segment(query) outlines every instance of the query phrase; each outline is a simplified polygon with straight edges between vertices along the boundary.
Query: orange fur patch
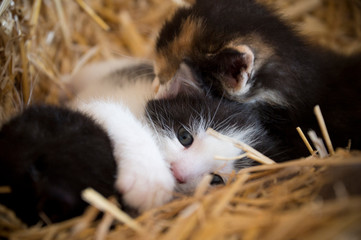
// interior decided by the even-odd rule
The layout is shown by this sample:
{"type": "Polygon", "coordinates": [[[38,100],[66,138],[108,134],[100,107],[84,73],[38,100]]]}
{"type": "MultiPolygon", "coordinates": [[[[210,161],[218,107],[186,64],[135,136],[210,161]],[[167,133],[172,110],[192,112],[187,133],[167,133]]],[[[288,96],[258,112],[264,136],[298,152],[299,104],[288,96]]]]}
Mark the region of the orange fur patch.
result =
{"type": "Polygon", "coordinates": [[[184,22],[181,27],[181,29],[177,37],[165,47],[158,51],[155,58],[155,72],[159,79],[160,84],[164,84],[170,80],[178,69],[179,65],[186,56],[191,56],[194,49],[194,39],[197,39],[196,35],[201,33],[203,28],[203,23],[202,19],[197,19],[193,17],[188,17],[184,22]]]}

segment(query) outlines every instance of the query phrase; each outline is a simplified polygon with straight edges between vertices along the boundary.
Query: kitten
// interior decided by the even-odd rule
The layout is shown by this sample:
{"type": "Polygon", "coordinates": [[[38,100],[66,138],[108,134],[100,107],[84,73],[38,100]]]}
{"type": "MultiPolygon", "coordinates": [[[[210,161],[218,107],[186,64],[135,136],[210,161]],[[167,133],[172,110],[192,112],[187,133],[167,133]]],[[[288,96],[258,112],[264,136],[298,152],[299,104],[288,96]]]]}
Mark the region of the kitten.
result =
{"type": "Polygon", "coordinates": [[[211,96],[193,94],[185,94],[181,92],[175,97],[150,101],[147,106],[147,113],[151,123],[157,133],[157,140],[165,157],[165,160],[169,163],[174,176],[177,181],[175,188],[178,192],[191,194],[205,174],[213,174],[211,185],[223,184],[228,180],[228,176],[234,171],[257,164],[250,159],[246,158],[238,160],[233,160],[223,161],[214,159],[215,155],[230,158],[245,153],[232,144],[216,138],[207,134],[206,131],[210,127],[222,134],[245,143],[253,147],[271,157],[281,157],[282,153],[279,150],[277,140],[270,137],[267,132],[261,125],[259,120],[253,110],[236,103],[223,99],[217,99],[211,96]]]}
{"type": "MultiPolygon", "coordinates": [[[[242,141],[270,155],[279,154],[277,150],[277,142],[270,138],[261,126],[255,115],[249,112],[253,109],[241,108],[239,104],[223,99],[217,99],[207,95],[196,85],[189,85],[189,81],[180,81],[176,90],[171,98],[152,99],[153,90],[150,86],[155,75],[150,73],[142,74],[128,69],[138,69],[140,63],[136,61],[122,60],[115,69],[101,69],[102,65],[98,65],[103,77],[95,76],[101,80],[92,82],[90,88],[106,94],[102,96],[95,93],[83,95],[81,91],[74,103],[74,107],[94,118],[108,133],[114,145],[114,154],[118,168],[115,188],[121,193],[125,203],[129,206],[141,211],[163,204],[173,198],[175,191],[180,193],[189,194],[193,192],[201,179],[207,174],[213,174],[212,185],[223,184],[232,171],[255,164],[249,159],[244,159],[237,161],[227,161],[215,160],[213,156],[235,157],[243,152],[231,144],[206,134],[207,127],[211,127],[226,135],[242,141]],[[147,99],[137,106],[137,112],[142,114],[135,116],[134,111],[126,104],[128,96],[147,99]],[[124,86],[127,86],[127,96],[118,95],[124,86]],[[144,84],[149,93],[139,92],[139,86],[144,84]],[[117,71],[117,78],[112,78],[117,71]],[[131,76],[125,73],[132,72],[131,76]]],[[[146,66],[143,62],[141,68],[153,69],[151,65],[146,66]]],[[[84,91],[88,91],[89,86],[85,86],[84,91]]]]}
{"type": "Polygon", "coordinates": [[[307,151],[295,130],[298,125],[305,129],[311,128],[318,129],[312,110],[316,103],[320,105],[327,123],[330,134],[336,146],[346,146],[350,137],[353,148],[361,148],[361,110],[359,93],[361,89],[361,55],[344,57],[310,45],[299,36],[296,31],[271,10],[253,0],[237,0],[215,1],[197,0],[193,6],[179,9],[172,18],[163,27],[156,42],[155,85],[160,85],[158,97],[172,96],[173,89],[177,89],[177,78],[186,76],[189,80],[216,97],[225,97],[233,101],[245,104],[259,112],[259,116],[264,126],[274,136],[284,143],[284,150],[289,151],[289,159],[306,155],[307,151]]]}
{"type": "Polygon", "coordinates": [[[0,186],[11,186],[11,192],[6,194],[0,194],[0,203],[5,205],[14,210],[17,216],[29,225],[37,224],[42,215],[52,222],[62,221],[81,214],[87,204],[81,199],[80,192],[89,186],[107,197],[115,193],[113,186],[115,179],[115,161],[113,155],[111,142],[105,131],[92,120],[80,113],[53,106],[31,106],[22,113],[3,125],[0,132],[0,186]]]}

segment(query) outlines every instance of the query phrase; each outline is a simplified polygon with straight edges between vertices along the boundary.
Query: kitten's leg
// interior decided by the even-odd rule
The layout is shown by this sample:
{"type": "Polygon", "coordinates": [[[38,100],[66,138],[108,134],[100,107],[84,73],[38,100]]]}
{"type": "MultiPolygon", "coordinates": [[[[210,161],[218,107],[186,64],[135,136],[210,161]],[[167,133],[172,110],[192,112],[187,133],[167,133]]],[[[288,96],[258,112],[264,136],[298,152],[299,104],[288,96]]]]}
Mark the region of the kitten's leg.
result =
{"type": "Polygon", "coordinates": [[[174,177],[172,175],[169,167],[163,158],[155,142],[152,132],[137,119],[133,116],[127,108],[120,104],[102,101],[94,101],[87,104],[83,104],[80,109],[89,114],[99,122],[107,131],[113,142],[114,148],[114,153],[118,166],[118,174],[115,186],[117,190],[121,192],[124,200],[128,205],[142,211],[161,205],[171,200],[175,183],[174,177]]]}

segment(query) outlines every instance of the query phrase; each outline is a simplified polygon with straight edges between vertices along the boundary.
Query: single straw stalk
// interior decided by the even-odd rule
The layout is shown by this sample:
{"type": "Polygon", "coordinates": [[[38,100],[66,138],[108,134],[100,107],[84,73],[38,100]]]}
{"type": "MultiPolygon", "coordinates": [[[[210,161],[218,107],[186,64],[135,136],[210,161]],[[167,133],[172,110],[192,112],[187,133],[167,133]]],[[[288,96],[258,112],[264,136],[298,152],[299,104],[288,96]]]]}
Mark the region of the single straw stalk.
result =
{"type": "Polygon", "coordinates": [[[214,156],[214,159],[218,160],[229,161],[237,160],[247,157],[247,153],[246,153],[233,157],[228,157],[218,156],[214,156]]]}
{"type": "Polygon", "coordinates": [[[33,36],[34,36],[36,29],[36,28],[38,24],[39,15],[41,7],[42,0],[35,0],[32,7],[32,12],[30,21],[31,31],[30,35],[33,36]]]}
{"type": "Polygon", "coordinates": [[[71,231],[72,235],[75,236],[86,229],[90,226],[92,221],[96,218],[99,213],[99,210],[93,206],[89,206],[85,211],[82,216],[79,222],[74,226],[73,227],[71,231]]]}
{"type": "MultiPolygon", "coordinates": [[[[96,240],[100,240],[105,239],[106,235],[109,233],[112,222],[113,224],[114,218],[109,212],[105,213],[102,219],[96,229],[94,239],[96,240]]],[[[117,201],[115,197],[112,197],[108,200],[111,202],[115,204],[116,204],[117,201]]]]}
{"type": "Polygon", "coordinates": [[[82,192],[82,198],[89,203],[101,210],[105,212],[109,213],[115,218],[121,222],[122,222],[128,226],[132,229],[141,234],[145,233],[144,232],[143,228],[140,226],[138,222],[137,222],[128,215],[125,213],[112,203],[106,199],[104,197],[94,190],[90,188],[86,189],[82,192]]]}
{"type": "Polygon", "coordinates": [[[247,156],[258,162],[262,164],[275,164],[276,162],[269,158],[264,155],[255,149],[248,145],[237,140],[224,135],[219,133],[216,131],[210,128],[208,128],[206,132],[207,132],[207,134],[211,135],[219,139],[227,141],[233,143],[234,146],[241,149],[242,150],[248,154],[247,156]]]}
{"type": "Polygon", "coordinates": [[[65,16],[63,6],[61,1],[59,0],[54,0],[55,6],[56,6],[56,10],[60,23],[61,30],[63,35],[65,44],[68,47],[66,48],[70,48],[71,44],[71,35],[69,29],[69,27],[66,20],[67,19],[65,16]]]}
{"type": "Polygon", "coordinates": [[[307,139],[302,130],[300,127],[297,127],[296,129],[300,136],[307,148],[311,155],[313,155],[315,152],[307,139]]]}
{"type": "Polygon", "coordinates": [[[23,99],[23,103],[26,104],[29,102],[30,91],[28,75],[28,65],[29,61],[28,60],[27,53],[25,45],[25,41],[23,36],[21,36],[19,40],[19,44],[21,57],[22,69],[23,70],[22,75],[22,89],[23,99]]]}
{"type": "Polygon", "coordinates": [[[106,31],[110,30],[110,27],[95,13],[95,11],[82,0],[76,0],[76,1],[83,10],[99,25],[102,29],[106,31]]]}
{"type": "Polygon", "coordinates": [[[6,194],[11,193],[11,189],[10,186],[0,186],[0,194],[6,194]]]}
{"type": "Polygon", "coordinates": [[[335,154],[335,152],[329,135],[327,129],[324,119],[322,115],[321,110],[318,104],[314,108],[314,112],[316,116],[318,122],[321,130],[321,132],[326,143],[326,145],[330,154],[333,155],[335,154]]]}

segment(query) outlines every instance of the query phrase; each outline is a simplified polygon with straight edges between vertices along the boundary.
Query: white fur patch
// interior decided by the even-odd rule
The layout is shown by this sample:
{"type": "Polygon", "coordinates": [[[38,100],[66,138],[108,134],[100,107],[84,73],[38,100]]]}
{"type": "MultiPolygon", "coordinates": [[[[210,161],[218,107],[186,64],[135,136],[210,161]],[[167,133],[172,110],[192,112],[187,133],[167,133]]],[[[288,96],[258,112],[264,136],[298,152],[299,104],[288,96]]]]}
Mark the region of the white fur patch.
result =
{"type": "Polygon", "coordinates": [[[89,103],[80,105],[79,109],[92,117],[102,125],[108,133],[113,143],[114,149],[114,154],[117,162],[118,168],[117,180],[115,185],[116,189],[122,193],[123,198],[128,205],[143,211],[153,207],[161,205],[170,200],[173,196],[174,182],[174,178],[170,171],[168,164],[164,161],[163,157],[154,139],[153,134],[147,127],[136,119],[127,108],[120,104],[107,101],[97,100],[89,103]]]}
{"type": "MultiPolygon", "coordinates": [[[[179,142],[175,133],[174,132],[172,137],[160,136],[163,154],[167,162],[172,165],[172,168],[185,180],[184,183],[180,183],[176,184],[176,191],[188,194],[193,192],[205,174],[216,173],[223,176],[226,181],[228,175],[231,174],[234,169],[234,161],[225,161],[213,159],[215,156],[232,157],[236,156],[242,153],[240,149],[235,147],[231,143],[220,140],[205,133],[208,126],[207,121],[202,120],[195,123],[191,128],[193,129],[187,129],[193,136],[194,140],[191,146],[186,148],[179,142]]],[[[252,144],[258,141],[257,134],[260,134],[258,129],[254,127],[249,127],[241,131],[230,128],[221,133],[246,143],[252,144]]]]}
{"type": "Polygon", "coordinates": [[[274,90],[266,89],[268,90],[262,90],[257,93],[254,97],[249,100],[249,103],[266,102],[273,105],[285,106],[289,106],[289,104],[286,100],[278,91],[274,90]]]}
{"type": "Polygon", "coordinates": [[[119,60],[93,64],[86,67],[74,77],[74,85],[77,91],[76,99],[71,104],[72,107],[85,113],[97,121],[107,132],[112,142],[114,150],[114,154],[118,168],[115,187],[121,194],[126,204],[141,211],[164,204],[172,198],[175,184],[175,180],[170,170],[169,165],[164,159],[160,151],[152,131],[149,129],[148,125],[142,122],[144,115],[144,109],[148,100],[152,98],[154,94],[151,87],[152,82],[148,74],[143,75],[134,73],[133,78],[123,75],[116,75],[117,71],[127,70],[144,63],[144,61],[119,60]]]}

